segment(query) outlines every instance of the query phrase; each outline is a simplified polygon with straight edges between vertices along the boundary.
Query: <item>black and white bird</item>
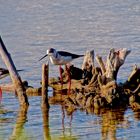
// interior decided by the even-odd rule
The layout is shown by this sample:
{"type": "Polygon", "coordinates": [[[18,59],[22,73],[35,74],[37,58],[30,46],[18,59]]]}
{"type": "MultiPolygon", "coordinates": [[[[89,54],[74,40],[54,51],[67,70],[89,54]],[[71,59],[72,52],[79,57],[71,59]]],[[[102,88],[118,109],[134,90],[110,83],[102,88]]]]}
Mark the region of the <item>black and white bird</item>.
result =
{"type": "MultiPolygon", "coordinates": [[[[9,74],[9,70],[4,68],[0,68],[0,79],[2,79],[8,76],[9,74]]],[[[2,90],[0,86],[0,102],[1,104],[2,96],[2,90]]],[[[17,70],[19,72],[24,70],[17,70]]]]}
{"type": "MultiPolygon", "coordinates": [[[[62,74],[62,70],[61,65],[65,65],[67,70],[68,70],[67,65],[69,63],[73,60],[80,57],[82,57],[85,55],[80,55],[67,52],[63,51],[57,51],[53,48],[51,48],[46,51],[46,55],[42,57],[39,61],[48,56],[49,56],[51,63],[55,65],[59,65],[60,75],[61,80],[61,84],[63,84],[62,74]]],[[[70,75],[68,72],[69,80],[70,84],[69,85],[69,90],[70,88],[71,82],[70,75]]]]}
{"type": "MultiPolygon", "coordinates": [[[[0,68],[0,79],[2,79],[8,76],[9,74],[9,70],[4,68],[0,68]]],[[[19,72],[24,70],[17,70],[19,72]]]]}

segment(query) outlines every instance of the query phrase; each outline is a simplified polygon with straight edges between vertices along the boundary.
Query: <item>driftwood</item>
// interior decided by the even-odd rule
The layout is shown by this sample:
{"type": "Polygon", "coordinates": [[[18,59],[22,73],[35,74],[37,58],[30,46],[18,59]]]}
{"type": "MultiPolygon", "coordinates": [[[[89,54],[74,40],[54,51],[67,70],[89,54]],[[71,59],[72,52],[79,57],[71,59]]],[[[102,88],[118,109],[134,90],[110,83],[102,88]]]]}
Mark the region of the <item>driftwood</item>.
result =
{"type": "Polygon", "coordinates": [[[106,67],[106,71],[105,76],[108,78],[115,80],[117,79],[117,75],[119,68],[123,65],[127,55],[132,51],[125,49],[127,48],[124,48],[119,50],[111,49],[109,54],[107,58],[106,67]]]}
{"type": "Polygon", "coordinates": [[[15,88],[18,95],[18,97],[20,105],[28,105],[29,103],[28,104],[28,99],[26,95],[24,86],[23,85],[20,77],[13,62],[11,57],[4,44],[0,36],[0,54],[4,62],[7,67],[8,71],[9,69],[10,76],[14,85],[15,88]]]}
{"type": "MultiPolygon", "coordinates": [[[[86,53],[82,67],[83,73],[83,79],[81,79],[81,83],[83,86],[75,88],[74,93],[69,96],[64,102],[65,105],[68,110],[74,110],[78,107],[86,108],[88,107],[92,107],[97,109],[103,107],[113,107],[121,105],[128,102],[129,101],[129,97],[125,91],[124,90],[123,86],[119,85],[116,80],[117,80],[117,74],[119,70],[119,68],[123,65],[127,55],[131,52],[130,51],[126,49],[114,50],[116,49],[111,49],[108,56],[107,55],[107,59],[106,63],[102,61],[102,57],[96,55],[96,59],[100,67],[96,67],[94,64],[94,53],[86,53]],[[88,75],[90,75],[87,81],[87,74],[88,75]],[[86,75],[85,77],[84,73],[86,70],[86,75]]],[[[136,88],[134,92],[135,92],[140,89],[138,87],[136,88]]]]}
{"type": "Polygon", "coordinates": [[[135,65],[133,68],[133,69],[129,77],[128,76],[128,80],[124,83],[123,87],[126,94],[128,95],[129,99],[129,103],[132,108],[132,109],[136,110],[140,110],[140,68],[139,68],[135,65]]]}
{"type": "Polygon", "coordinates": [[[13,92],[15,93],[15,88],[13,84],[12,83],[9,83],[5,84],[1,84],[0,86],[2,90],[2,91],[13,92]]]}
{"type": "MultiPolygon", "coordinates": [[[[41,87],[37,88],[32,88],[34,87],[29,86],[27,81],[24,81],[22,82],[26,91],[26,95],[29,96],[41,96],[41,87]]],[[[0,84],[0,86],[3,92],[4,91],[5,91],[9,93],[15,93],[16,92],[15,87],[13,83],[8,83],[6,84],[0,84]]]]}
{"type": "Polygon", "coordinates": [[[74,88],[78,88],[80,89],[82,88],[81,81],[83,73],[83,72],[80,68],[74,67],[72,64],[69,68],[69,75],[68,77],[67,71],[66,67],[65,69],[62,69],[63,85],[63,89],[62,87],[60,77],[56,78],[51,77],[49,80],[49,86],[53,88],[54,90],[54,92],[60,93],[61,91],[62,95],[64,93],[65,95],[68,91],[68,86],[69,78],[70,75],[71,81],[71,88],[70,90],[72,91],[76,89],[74,88]]]}
{"type": "Polygon", "coordinates": [[[86,71],[90,70],[90,68],[94,66],[94,50],[90,51],[87,51],[85,54],[82,66],[82,70],[88,70],[86,71]]]}
{"type": "Polygon", "coordinates": [[[96,57],[96,61],[97,61],[101,69],[102,74],[103,76],[106,72],[105,64],[104,63],[102,59],[102,57],[97,55],[96,57]]]}
{"type": "Polygon", "coordinates": [[[88,84],[92,77],[92,70],[94,67],[94,50],[90,50],[92,51],[86,51],[83,62],[82,66],[83,74],[83,79],[82,84],[84,85],[88,84]]]}

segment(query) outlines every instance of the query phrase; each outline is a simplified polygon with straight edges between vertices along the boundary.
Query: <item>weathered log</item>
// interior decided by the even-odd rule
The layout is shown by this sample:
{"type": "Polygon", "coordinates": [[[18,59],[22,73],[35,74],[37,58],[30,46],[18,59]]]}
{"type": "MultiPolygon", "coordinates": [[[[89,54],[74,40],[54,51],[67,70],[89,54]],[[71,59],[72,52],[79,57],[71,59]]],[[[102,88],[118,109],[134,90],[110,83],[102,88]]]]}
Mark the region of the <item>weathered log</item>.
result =
{"type": "Polygon", "coordinates": [[[124,84],[124,88],[129,88],[129,89],[134,91],[138,86],[140,83],[140,68],[139,68],[135,65],[132,70],[132,71],[127,80],[124,84]]]}
{"type": "MultiPolygon", "coordinates": [[[[66,83],[63,84],[63,90],[61,84],[59,80],[60,79],[50,78],[49,81],[49,86],[52,87],[55,92],[62,92],[62,94],[64,90],[65,94],[68,90],[68,84],[66,83]]],[[[76,80],[72,79],[71,82],[72,83],[71,86],[71,90],[75,90],[76,88],[81,89],[82,88],[81,81],[80,80],[76,80]]]]}
{"type": "MultiPolygon", "coordinates": [[[[41,96],[41,87],[39,88],[34,88],[30,86],[25,86],[24,84],[26,91],[26,95],[29,96],[41,96]]],[[[12,91],[12,93],[16,91],[14,86],[13,83],[8,83],[6,84],[0,84],[0,86],[2,90],[3,91],[7,91],[5,92],[11,93],[12,91]]]]}
{"type": "MultiPolygon", "coordinates": [[[[104,74],[98,75],[98,82],[100,89],[101,96],[104,97],[109,105],[116,104],[115,102],[121,103],[121,101],[119,101],[121,95],[122,98],[122,96],[123,95],[119,94],[118,89],[119,89],[116,81],[117,77],[117,74],[119,69],[121,65],[123,65],[124,62],[126,57],[130,52],[129,50],[125,49],[121,49],[116,51],[115,49],[111,49],[109,54],[107,58],[106,69],[104,74]]],[[[104,65],[102,65],[103,62],[101,61],[99,62],[99,59],[97,59],[99,63],[100,63],[100,67],[103,67],[103,68],[100,69],[103,69],[104,68],[104,65]]]]}
{"type": "MultiPolygon", "coordinates": [[[[81,82],[84,78],[84,81],[87,80],[85,83],[87,84],[80,83],[78,80],[75,80],[71,86],[73,90],[72,95],[71,95],[63,100],[60,97],[55,100],[60,101],[64,101],[64,103],[67,109],[71,111],[77,109],[77,107],[79,107],[83,109],[88,109],[86,108],[93,107],[94,109],[98,109],[104,107],[113,107],[121,105],[123,105],[124,100],[125,101],[127,105],[129,97],[124,91],[123,86],[118,86],[117,82],[116,81],[118,71],[120,67],[124,62],[126,57],[126,56],[131,52],[125,49],[121,49],[117,51],[115,49],[111,49],[108,57],[106,67],[101,57],[97,56],[96,59],[99,64],[100,67],[95,67],[94,64],[94,51],[90,52],[86,52],[83,63],[82,68],[84,75],[83,79],[81,79],[81,82]]],[[[62,91],[61,89],[60,80],[58,79],[51,79],[49,83],[51,84],[54,89],[58,91],[58,93],[62,91]]],[[[67,80],[65,80],[65,82],[63,86],[63,90],[66,89],[67,91],[67,80]]],[[[136,88],[138,89],[135,88],[134,92],[138,92],[139,91],[139,87],[136,88]]],[[[61,95],[64,96],[64,95],[65,94],[61,95]]]]}
{"type": "Polygon", "coordinates": [[[94,92],[92,91],[98,92],[99,90],[98,76],[101,75],[101,71],[99,67],[95,67],[97,68],[93,68],[92,71],[92,76],[91,80],[87,83],[89,84],[85,86],[85,92],[94,92]]]}
{"type": "Polygon", "coordinates": [[[2,91],[15,92],[15,88],[13,84],[12,83],[8,83],[6,84],[0,84],[0,86],[2,90],[2,91]]]}
{"type": "Polygon", "coordinates": [[[90,68],[91,67],[95,66],[94,65],[94,50],[90,51],[86,51],[83,62],[82,66],[82,70],[87,70],[87,72],[90,68]]]}
{"type": "Polygon", "coordinates": [[[63,83],[68,83],[69,81],[69,76],[71,80],[72,79],[78,80],[82,79],[83,74],[83,70],[74,66],[75,65],[69,65],[64,68],[66,69],[62,69],[62,73],[63,83]],[[69,70],[69,75],[68,73],[69,70]]]}
{"type": "MultiPolygon", "coordinates": [[[[131,89],[131,85],[130,84],[130,89],[129,89],[130,91],[128,95],[129,97],[129,103],[133,110],[140,110],[140,83],[139,83],[135,90],[131,91],[133,90],[130,90],[131,89]]],[[[132,79],[134,80],[133,77],[132,79]]],[[[131,80],[131,82],[132,82],[132,81],[131,80]]]]}
{"type": "Polygon", "coordinates": [[[131,73],[129,76],[127,81],[130,82],[132,81],[133,83],[134,79],[135,81],[138,76],[140,72],[140,69],[136,66],[138,65],[134,65],[131,73]]]}
{"type": "Polygon", "coordinates": [[[116,80],[117,78],[117,74],[120,67],[121,66],[123,65],[127,55],[132,51],[125,49],[127,48],[124,48],[119,50],[111,49],[109,54],[107,58],[106,67],[106,71],[105,76],[110,79],[116,80]]]}
{"type": "Polygon", "coordinates": [[[102,57],[97,55],[96,57],[96,61],[97,61],[101,69],[102,73],[102,75],[104,75],[106,71],[104,61],[103,63],[102,57]]]}
{"type": "Polygon", "coordinates": [[[27,96],[41,96],[41,87],[39,88],[28,87],[27,89],[26,87],[26,92],[27,96]]]}
{"type": "MultiPolygon", "coordinates": [[[[135,65],[133,68],[133,69],[130,75],[127,80],[123,85],[124,90],[127,95],[130,96],[130,99],[133,98],[131,96],[133,96],[137,99],[139,99],[140,95],[139,97],[140,89],[140,68],[139,68],[135,65]]],[[[140,101],[140,100],[138,101],[139,103],[140,101]]]]}
{"type": "Polygon", "coordinates": [[[101,93],[102,95],[106,95],[106,94],[109,90],[116,89],[117,88],[117,84],[116,81],[110,81],[112,82],[109,82],[105,85],[103,85],[99,88],[101,88],[101,93]]]}
{"type": "Polygon", "coordinates": [[[0,54],[5,64],[6,65],[8,70],[9,70],[10,76],[15,87],[16,91],[17,92],[20,105],[29,105],[27,96],[26,95],[25,89],[23,85],[20,77],[13,62],[11,57],[4,44],[1,37],[0,38],[0,54]]]}
{"type": "Polygon", "coordinates": [[[94,50],[90,51],[86,51],[83,62],[82,66],[83,74],[83,78],[84,80],[82,82],[83,85],[87,85],[91,79],[92,77],[92,70],[94,67],[94,50]]]}
{"type": "Polygon", "coordinates": [[[47,106],[45,107],[49,108],[48,97],[48,79],[49,81],[48,77],[49,69],[49,64],[47,63],[48,64],[43,64],[42,67],[42,100],[41,107],[47,106]]]}

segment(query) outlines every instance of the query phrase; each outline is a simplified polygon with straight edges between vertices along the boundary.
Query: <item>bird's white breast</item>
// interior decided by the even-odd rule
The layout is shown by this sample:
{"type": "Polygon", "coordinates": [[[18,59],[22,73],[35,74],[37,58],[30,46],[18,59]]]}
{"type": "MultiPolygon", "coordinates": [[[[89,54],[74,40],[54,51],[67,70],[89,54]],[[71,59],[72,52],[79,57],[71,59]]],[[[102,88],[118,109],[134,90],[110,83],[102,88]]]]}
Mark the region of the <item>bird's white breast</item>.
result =
{"type": "Polygon", "coordinates": [[[72,61],[72,57],[70,56],[62,56],[58,55],[57,58],[53,56],[50,56],[50,60],[52,64],[57,65],[65,65],[71,61],[72,61]]]}

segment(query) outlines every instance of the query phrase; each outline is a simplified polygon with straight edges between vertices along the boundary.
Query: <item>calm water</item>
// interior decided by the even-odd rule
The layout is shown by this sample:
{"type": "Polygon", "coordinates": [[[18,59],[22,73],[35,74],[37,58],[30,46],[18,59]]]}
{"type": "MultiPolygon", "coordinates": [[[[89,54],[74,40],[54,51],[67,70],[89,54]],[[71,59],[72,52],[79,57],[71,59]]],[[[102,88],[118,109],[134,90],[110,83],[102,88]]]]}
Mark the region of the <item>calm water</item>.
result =
{"type": "MultiPolygon", "coordinates": [[[[46,53],[47,48],[53,47],[59,50],[63,50],[83,54],[87,50],[94,49],[96,54],[102,55],[105,60],[110,48],[120,48],[124,47],[133,50],[127,58],[124,65],[121,68],[118,75],[118,81],[122,82],[126,80],[134,64],[140,64],[140,0],[62,0],[26,0],[22,1],[16,0],[0,0],[0,34],[18,69],[24,69],[25,71],[20,73],[23,80],[27,80],[29,84],[35,87],[39,87],[41,76],[41,66],[43,62],[38,62],[39,58],[46,53]]],[[[85,140],[86,139],[92,140],[105,139],[139,139],[140,135],[140,112],[134,112],[129,108],[117,110],[82,111],[78,110],[69,116],[64,111],[60,105],[51,105],[49,115],[49,127],[44,127],[40,105],[40,97],[30,97],[29,99],[30,105],[28,110],[27,117],[22,125],[18,125],[20,112],[17,98],[11,94],[3,94],[3,99],[2,104],[0,107],[0,140],[14,139],[13,135],[17,133],[16,128],[20,128],[18,139],[36,140],[40,139],[44,139],[43,135],[46,134],[47,138],[45,139],[61,139],[65,138],[74,140],[79,139],[85,140]]],[[[57,76],[58,72],[57,67],[50,64],[50,76],[57,76]]],[[[78,59],[72,62],[77,65],[75,66],[81,67],[83,59],[78,59]]],[[[1,82],[9,82],[11,78],[7,78],[1,82]]],[[[0,59],[0,66],[4,66],[3,62],[0,59]]],[[[50,87],[49,95],[51,95],[52,91],[50,87]]]]}

